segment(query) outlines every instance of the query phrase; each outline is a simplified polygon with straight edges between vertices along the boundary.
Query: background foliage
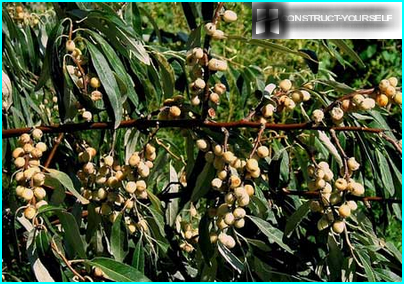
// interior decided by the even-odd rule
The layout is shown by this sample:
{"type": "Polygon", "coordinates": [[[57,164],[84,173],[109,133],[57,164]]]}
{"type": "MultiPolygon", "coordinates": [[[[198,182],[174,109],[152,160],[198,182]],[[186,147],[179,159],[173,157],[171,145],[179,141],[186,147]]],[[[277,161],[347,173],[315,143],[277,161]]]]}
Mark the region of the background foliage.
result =
{"type": "MultiPolygon", "coordinates": [[[[242,245],[230,250],[222,245],[212,245],[204,224],[208,222],[207,211],[213,200],[207,192],[214,174],[213,170],[205,169],[203,156],[195,146],[195,137],[210,137],[220,144],[224,140],[223,133],[205,129],[179,131],[167,128],[158,130],[157,159],[147,180],[149,199],[142,211],[151,225],[150,237],[140,234],[130,235],[119,217],[112,223],[96,214],[92,205],[84,205],[64,193],[65,188],[49,192],[49,205],[40,212],[48,230],[34,230],[16,211],[24,204],[15,195],[14,168],[11,153],[17,145],[16,139],[3,139],[2,213],[3,237],[3,277],[9,281],[29,281],[40,278],[47,270],[54,280],[69,281],[75,277],[50,244],[54,244],[68,260],[83,260],[73,265],[81,274],[93,276],[91,267],[101,267],[106,278],[118,281],[132,280],[179,281],[183,280],[226,281],[401,281],[401,204],[358,202],[359,208],[349,221],[349,238],[355,251],[350,250],[346,237],[332,235],[328,230],[318,231],[316,224],[321,215],[310,212],[307,199],[281,193],[284,187],[295,190],[307,190],[307,171],[309,156],[296,139],[297,132],[267,133],[272,154],[261,166],[270,179],[256,179],[256,195],[248,209],[245,227],[235,233],[242,245]],[[199,229],[199,240],[191,253],[180,248],[183,238],[176,222],[177,215],[199,229]],[[187,176],[186,193],[170,202],[166,200],[164,188],[172,192],[180,188],[168,184],[182,179],[187,176]],[[192,217],[193,205],[197,210],[197,218],[192,217]],[[272,139],[281,135],[285,139],[272,139]]],[[[144,3],[83,3],[33,4],[24,6],[24,19],[17,19],[14,3],[3,3],[3,72],[10,77],[12,92],[5,97],[3,81],[3,129],[82,122],[76,103],[92,112],[94,121],[114,121],[115,127],[123,120],[144,117],[159,109],[165,100],[179,94],[190,100],[188,85],[192,78],[185,64],[186,51],[207,42],[202,26],[211,20],[216,4],[144,3]],[[70,22],[66,18],[72,18],[76,45],[82,50],[89,73],[99,75],[103,87],[104,99],[94,103],[76,87],[74,78],[63,72],[64,63],[73,64],[65,55],[65,44],[70,22]]],[[[337,98],[354,90],[372,88],[385,78],[393,76],[401,78],[401,40],[355,40],[351,41],[305,40],[251,41],[251,8],[245,5],[226,2],[225,7],[238,13],[238,22],[219,26],[230,36],[226,40],[210,41],[210,56],[228,60],[229,70],[212,75],[209,83],[223,82],[228,90],[216,110],[216,121],[235,121],[243,118],[260,103],[265,86],[287,78],[299,87],[310,81],[314,86],[310,102],[290,113],[277,114],[274,120],[278,123],[293,123],[305,121],[312,110],[327,106],[337,98]],[[320,65],[310,68],[302,50],[315,52],[320,65]]],[[[401,158],[389,142],[376,135],[357,132],[338,133],[338,137],[348,156],[355,156],[362,166],[355,177],[365,185],[367,196],[380,196],[384,198],[401,198],[401,158]]],[[[140,150],[149,139],[149,130],[126,129],[107,130],[66,133],[49,167],[65,172],[67,177],[55,177],[59,182],[71,180],[73,188],[80,190],[80,184],[76,174],[80,167],[76,145],[85,141],[102,155],[110,153],[115,134],[115,157],[123,164],[135,150],[140,150]]],[[[345,125],[383,128],[390,137],[401,141],[401,107],[377,108],[369,111],[347,115],[345,125]]],[[[237,155],[244,156],[251,151],[257,130],[249,129],[231,129],[229,141],[237,155]]],[[[302,131],[305,140],[317,149],[316,160],[327,160],[335,174],[339,171],[335,159],[315,132],[302,131]]],[[[47,134],[43,140],[49,146],[54,144],[55,134],[47,134]]],[[[189,106],[191,110],[198,112],[198,108],[189,106]]]]}

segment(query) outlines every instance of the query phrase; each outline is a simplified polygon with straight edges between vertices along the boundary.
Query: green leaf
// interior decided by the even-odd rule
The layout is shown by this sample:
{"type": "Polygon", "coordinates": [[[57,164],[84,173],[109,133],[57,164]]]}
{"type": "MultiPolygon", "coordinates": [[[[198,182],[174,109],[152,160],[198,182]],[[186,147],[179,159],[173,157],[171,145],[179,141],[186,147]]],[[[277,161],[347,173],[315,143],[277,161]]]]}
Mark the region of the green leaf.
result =
{"type": "Polygon", "coordinates": [[[196,183],[193,191],[191,197],[191,201],[193,202],[204,196],[210,189],[210,182],[212,179],[214,175],[215,171],[211,164],[207,163],[206,163],[201,173],[198,175],[196,183]]]}
{"type": "Polygon", "coordinates": [[[206,264],[210,264],[212,257],[214,253],[214,249],[213,245],[210,240],[209,226],[210,222],[209,218],[207,214],[206,214],[200,219],[198,230],[199,228],[199,241],[198,243],[206,264]]]}
{"type": "MultiPolygon", "coordinates": [[[[67,190],[70,192],[84,205],[89,203],[89,201],[79,194],[79,192],[75,189],[72,181],[69,176],[65,173],[54,169],[47,169],[50,178],[56,179],[60,184],[62,186],[67,190]]],[[[45,181],[46,182],[47,178],[45,181]]]]}
{"type": "Polygon", "coordinates": [[[64,230],[65,235],[65,239],[74,250],[74,254],[76,254],[81,258],[86,259],[87,257],[85,251],[84,243],[81,237],[78,225],[73,215],[67,212],[57,211],[56,210],[56,215],[57,215],[64,230]]]}
{"type": "Polygon", "coordinates": [[[371,265],[370,258],[366,251],[360,250],[355,250],[354,252],[359,258],[361,263],[359,264],[364,267],[365,273],[369,282],[374,282],[376,281],[372,266],[371,265]]]}
{"type": "Polygon", "coordinates": [[[366,67],[365,63],[362,60],[356,52],[350,47],[347,44],[344,39],[330,39],[330,41],[340,48],[343,51],[362,68],[366,67]]]}
{"type": "Polygon", "coordinates": [[[394,192],[395,192],[393,180],[391,175],[390,168],[388,162],[382,153],[378,150],[376,150],[376,157],[378,161],[380,177],[385,189],[389,194],[390,196],[394,196],[394,192]]]}
{"type": "Polygon", "coordinates": [[[50,77],[51,68],[52,60],[52,56],[56,56],[53,51],[54,51],[54,45],[57,37],[61,34],[63,29],[62,24],[62,22],[59,22],[53,29],[49,35],[46,46],[45,58],[43,62],[41,73],[36,86],[35,87],[35,91],[39,90],[40,88],[44,86],[49,79],[50,77]]]}
{"type": "Polygon", "coordinates": [[[289,217],[285,227],[285,233],[284,233],[287,237],[291,237],[290,236],[295,229],[300,223],[307,215],[309,213],[310,203],[312,201],[308,201],[304,203],[289,217]]]}
{"type": "Polygon", "coordinates": [[[111,251],[116,261],[123,262],[123,261],[126,256],[128,252],[128,247],[127,232],[126,227],[122,222],[122,213],[120,213],[116,218],[114,223],[112,227],[111,236],[111,251]]]}
{"type": "Polygon", "coordinates": [[[277,243],[277,244],[288,252],[292,254],[293,254],[293,252],[291,248],[282,241],[283,235],[282,231],[274,227],[269,223],[257,217],[247,215],[246,217],[250,219],[261,231],[263,234],[267,236],[270,243],[277,243]]]}
{"type": "Polygon", "coordinates": [[[217,242],[219,251],[222,256],[232,267],[234,269],[239,273],[241,273],[244,269],[244,265],[231,251],[220,242],[217,242]]]}
{"type": "Polygon", "coordinates": [[[143,246],[142,239],[139,239],[139,240],[136,245],[133,255],[132,262],[132,266],[136,269],[143,273],[144,273],[145,260],[143,246]]]}
{"type": "Polygon", "coordinates": [[[108,258],[101,257],[97,257],[91,260],[87,260],[86,263],[92,266],[95,266],[101,269],[105,275],[105,277],[111,280],[118,282],[150,282],[150,280],[142,273],[138,270],[126,264],[118,262],[108,258]]]}
{"type": "Polygon", "coordinates": [[[104,56],[94,45],[87,41],[87,46],[89,51],[91,55],[91,59],[98,76],[104,88],[108,98],[111,107],[114,114],[114,128],[116,129],[120,124],[122,117],[122,108],[120,92],[119,88],[112,71],[107,61],[104,56]]]}
{"type": "Polygon", "coordinates": [[[163,55],[157,52],[152,53],[157,60],[157,62],[158,62],[161,75],[162,83],[164,91],[164,98],[169,98],[173,96],[174,90],[175,76],[174,71],[172,67],[167,60],[163,55]]]}
{"type": "MultiPolygon", "coordinates": [[[[171,227],[175,224],[176,216],[177,218],[179,199],[177,198],[171,200],[167,203],[165,215],[167,222],[167,224],[171,227]]],[[[178,182],[178,177],[177,173],[175,169],[172,165],[172,164],[171,160],[169,165],[170,171],[170,182],[178,182]]],[[[169,190],[168,193],[175,193],[179,192],[179,185],[171,185],[169,190]]]]}

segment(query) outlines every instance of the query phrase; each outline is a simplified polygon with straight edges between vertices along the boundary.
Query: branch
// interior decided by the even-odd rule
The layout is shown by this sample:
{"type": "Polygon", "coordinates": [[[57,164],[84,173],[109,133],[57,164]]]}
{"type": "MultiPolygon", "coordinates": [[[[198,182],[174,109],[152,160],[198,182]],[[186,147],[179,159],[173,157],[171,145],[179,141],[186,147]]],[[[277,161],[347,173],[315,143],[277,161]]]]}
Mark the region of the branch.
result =
{"type": "MultiPolygon", "coordinates": [[[[346,199],[349,200],[361,201],[365,202],[370,201],[378,202],[395,203],[400,203],[403,201],[400,199],[393,199],[385,198],[377,196],[366,196],[362,197],[360,196],[346,195],[346,199]]],[[[289,190],[285,188],[282,191],[283,194],[290,195],[296,195],[301,197],[305,197],[311,199],[318,198],[320,197],[320,193],[316,191],[305,191],[289,190]]]]}
{"type": "MultiPolygon", "coordinates": [[[[122,121],[118,128],[132,128],[145,129],[150,127],[169,128],[193,128],[197,127],[214,129],[229,128],[261,128],[261,123],[242,120],[230,122],[218,122],[206,121],[198,119],[164,120],[135,119],[122,121]]],[[[384,129],[352,126],[335,126],[331,127],[323,126],[316,126],[309,122],[303,123],[282,124],[272,123],[265,123],[265,130],[281,130],[285,131],[302,130],[315,130],[328,131],[332,129],[335,131],[350,131],[374,133],[381,133],[385,131],[384,129]]],[[[78,131],[89,130],[113,129],[115,123],[111,122],[93,122],[91,123],[65,124],[46,126],[40,126],[35,128],[42,130],[45,133],[69,133],[78,131]]],[[[17,137],[24,133],[29,133],[34,129],[27,126],[26,128],[8,129],[2,131],[2,138],[17,137]]]]}
{"type": "Polygon", "coordinates": [[[64,133],[60,133],[58,137],[55,141],[55,143],[44,165],[45,168],[48,168],[56,152],[58,147],[62,141],[64,136],[64,133]]]}

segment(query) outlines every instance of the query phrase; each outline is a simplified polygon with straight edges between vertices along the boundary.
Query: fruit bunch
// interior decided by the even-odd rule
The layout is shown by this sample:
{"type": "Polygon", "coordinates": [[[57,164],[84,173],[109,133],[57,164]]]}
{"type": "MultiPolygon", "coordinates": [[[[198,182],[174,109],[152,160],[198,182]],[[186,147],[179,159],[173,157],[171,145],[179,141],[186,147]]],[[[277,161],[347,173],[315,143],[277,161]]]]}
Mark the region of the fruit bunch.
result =
{"type": "Polygon", "coordinates": [[[45,180],[45,175],[40,168],[40,159],[47,148],[46,144],[40,141],[43,135],[42,131],[39,129],[34,129],[31,134],[23,134],[19,137],[18,142],[19,147],[15,148],[12,154],[16,170],[14,177],[17,183],[16,191],[16,195],[28,203],[26,209],[25,207],[24,216],[28,219],[33,219],[36,214],[38,208],[47,204],[46,197],[46,192],[43,187],[45,180]]]}
{"type": "Polygon", "coordinates": [[[377,104],[381,107],[384,107],[393,102],[399,105],[403,104],[402,103],[402,96],[401,92],[397,91],[396,88],[398,84],[398,80],[396,77],[392,77],[387,79],[383,79],[379,84],[379,91],[380,91],[376,96],[376,100],[377,104]]]}
{"type": "Polygon", "coordinates": [[[267,85],[265,88],[265,93],[270,96],[270,99],[265,101],[261,107],[256,112],[253,119],[262,123],[266,123],[268,119],[273,119],[274,113],[278,112],[279,114],[283,111],[289,112],[294,110],[295,107],[301,103],[309,101],[311,97],[310,93],[307,90],[308,85],[306,85],[301,88],[293,88],[293,84],[291,80],[285,79],[280,81],[278,86],[272,83],[267,85]]]}
{"type": "Polygon", "coordinates": [[[150,142],[140,151],[132,154],[125,165],[120,165],[116,159],[111,155],[107,155],[102,158],[98,167],[94,161],[97,153],[95,149],[91,147],[87,147],[79,153],[79,161],[83,164],[82,169],[77,172],[77,175],[82,184],[81,192],[83,196],[96,204],[96,212],[108,218],[113,223],[120,212],[125,212],[125,222],[130,233],[133,234],[140,228],[143,232],[148,232],[148,224],[136,206],[142,202],[138,201],[148,199],[147,185],[144,179],[148,177],[153,166],[153,162],[156,158],[156,149],[150,142]]]}
{"type": "Polygon", "coordinates": [[[209,215],[212,219],[211,240],[215,241],[218,240],[231,250],[235,245],[234,238],[228,233],[230,228],[240,229],[244,227],[245,223],[246,210],[244,209],[250,202],[250,197],[254,195],[254,179],[261,176],[261,172],[258,160],[269,156],[269,149],[265,146],[258,147],[256,152],[251,158],[247,159],[238,158],[234,153],[218,143],[213,142],[209,143],[206,139],[198,139],[196,142],[198,149],[204,152],[206,161],[211,164],[216,170],[216,176],[211,182],[211,188],[220,195],[220,202],[209,208],[209,215]]]}
{"type": "Polygon", "coordinates": [[[348,169],[348,173],[344,174],[344,167],[342,170],[343,177],[337,178],[333,184],[334,186],[330,185],[334,176],[327,163],[323,161],[315,165],[310,165],[308,169],[309,176],[314,179],[308,183],[309,190],[319,192],[320,200],[312,200],[310,204],[310,208],[312,212],[322,213],[322,215],[317,224],[318,230],[323,230],[332,225],[332,229],[335,233],[339,234],[343,232],[345,228],[345,219],[349,217],[352,211],[357,210],[357,205],[355,201],[351,200],[347,200],[347,193],[356,196],[360,196],[364,194],[364,186],[350,178],[354,171],[358,170],[360,166],[358,162],[353,157],[348,159],[347,163],[348,169]]]}

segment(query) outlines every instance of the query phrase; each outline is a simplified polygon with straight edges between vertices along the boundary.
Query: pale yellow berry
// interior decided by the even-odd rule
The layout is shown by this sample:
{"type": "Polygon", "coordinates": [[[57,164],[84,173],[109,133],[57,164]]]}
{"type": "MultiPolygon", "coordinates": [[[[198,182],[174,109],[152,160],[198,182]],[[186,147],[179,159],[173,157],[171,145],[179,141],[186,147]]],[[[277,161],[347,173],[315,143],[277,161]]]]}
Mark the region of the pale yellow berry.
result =
{"type": "Polygon", "coordinates": [[[234,11],[230,10],[226,10],[223,15],[223,20],[228,23],[233,22],[237,20],[237,15],[234,11]]]}
{"type": "Polygon", "coordinates": [[[99,88],[101,85],[100,80],[96,77],[92,77],[90,80],[90,86],[93,88],[99,88]]]}
{"type": "Polygon", "coordinates": [[[91,100],[95,102],[96,101],[97,101],[101,100],[103,96],[101,92],[97,90],[95,90],[91,92],[91,100]]]}
{"type": "Polygon", "coordinates": [[[268,147],[264,146],[260,146],[260,148],[259,146],[257,150],[257,154],[260,158],[264,158],[269,156],[269,151],[268,147]]]}
{"type": "Polygon", "coordinates": [[[202,139],[198,139],[196,142],[196,145],[198,149],[205,152],[209,150],[209,144],[206,140],[202,139]]]}
{"type": "Polygon", "coordinates": [[[48,149],[47,148],[46,144],[42,142],[38,142],[35,147],[43,152],[44,152],[48,149]]]}
{"type": "Polygon", "coordinates": [[[340,121],[342,119],[343,119],[344,114],[343,110],[339,107],[334,107],[331,111],[330,113],[333,120],[340,121]]]}
{"type": "Polygon", "coordinates": [[[179,107],[175,106],[171,106],[169,110],[169,113],[171,117],[176,118],[180,116],[181,114],[181,109],[179,107]]]}
{"type": "Polygon", "coordinates": [[[350,216],[351,212],[351,210],[349,206],[345,204],[343,204],[343,206],[342,204],[338,210],[338,212],[341,217],[346,218],[350,216]]]}
{"type": "Polygon", "coordinates": [[[325,187],[326,185],[326,183],[324,179],[321,179],[319,178],[315,180],[315,185],[317,189],[321,189],[325,187]]]}
{"type": "Polygon", "coordinates": [[[24,156],[25,153],[23,149],[24,148],[18,147],[17,148],[13,150],[12,155],[12,156],[15,160],[16,158],[24,156]]]}
{"type": "Polygon", "coordinates": [[[233,224],[235,220],[234,215],[230,212],[229,212],[225,214],[223,219],[226,224],[230,226],[231,225],[233,224]]]}
{"type": "Polygon", "coordinates": [[[17,157],[14,162],[14,164],[16,167],[17,168],[21,168],[25,166],[25,162],[26,162],[24,158],[22,157],[17,157]]]}
{"type": "Polygon", "coordinates": [[[214,87],[213,91],[219,95],[219,96],[224,94],[226,91],[226,86],[222,83],[216,83],[214,87]]]}
{"type": "Polygon", "coordinates": [[[347,163],[349,170],[354,171],[358,170],[360,166],[360,164],[356,161],[355,157],[352,157],[348,159],[347,163]]]}
{"type": "Polygon", "coordinates": [[[195,106],[199,105],[200,104],[200,100],[198,96],[195,96],[191,98],[191,104],[195,106]]]}
{"type": "Polygon", "coordinates": [[[213,92],[209,95],[209,100],[214,104],[218,105],[220,103],[220,99],[218,94],[213,92]]]}
{"type": "Polygon", "coordinates": [[[317,124],[321,123],[323,121],[324,117],[324,112],[322,110],[318,109],[317,109],[313,111],[312,116],[312,120],[317,124]]]}
{"type": "Polygon", "coordinates": [[[149,176],[150,172],[150,168],[146,166],[146,165],[142,163],[143,164],[140,164],[137,170],[138,174],[143,178],[145,178],[149,176]]]}
{"type": "Polygon", "coordinates": [[[374,108],[376,103],[374,99],[370,98],[365,98],[361,104],[360,106],[362,110],[370,110],[374,108]]]}
{"type": "Polygon", "coordinates": [[[246,184],[244,187],[247,193],[250,197],[254,195],[255,190],[253,186],[249,184],[246,184]]]}
{"type": "Polygon", "coordinates": [[[221,30],[216,29],[211,36],[212,36],[213,39],[217,39],[218,40],[223,39],[227,38],[226,37],[223,31],[221,30]]]}
{"type": "Polygon", "coordinates": [[[32,133],[32,136],[34,140],[40,140],[42,138],[43,134],[43,132],[39,129],[34,129],[32,133]]]}
{"type": "Polygon", "coordinates": [[[302,96],[302,100],[305,102],[310,100],[311,96],[309,92],[305,90],[302,90],[301,92],[302,96]]]}
{"type": "Polygon", "coordinates": [[[402,105],[402,94],[401,92],[397,92],[393,99],[396,104],[401,105],[402,105]]]}
{"type": "Polygon", "coordinates": [[[297,90],[298,91],[294,91],[291,95],[291,98],[296,104],[301,102],[302,100],[303,102],[303,95],[301,91],[297,90]]]}
{"type": "Polygon", "coordinates": [[[207,23],[205,26],[205,30],[208,35],[213,35],[213,34],[216,30],[216,25],[212,23],[207,23]]]}
{"type": "Polygon", "coordinates": [[[379,88],[381,91],[385,91],[390,85],[390,84],[389,80],[385,79],[383,79],[379,84],[379,88]]]}
{"type": "Polygon", "coordinates": [[[279,87],[284,91],[286,92],[290,90],[292,86],[292,82],[288,79],[286,79],[282,80],[279,84],[279,87]]]}
{"type": "Polygon", "coordinates": [[[349,207],[351,210],[351,211],[355,211],[357,208],[358,207],[356,202],[352,200],[347,201],[346,203],[349,207]]]}
{"type": "Polygon", "coordinates": [[[42,157],[42,151],[37,148],[33,148],[30,154],[33,159],[38,159],[42,157]]]}
{"type": "Polygon", "coordinates": [[[248,194],[246,194],[242,196],[237,199],[238,204],[240,207],[244,207],[248,205],[250,202],[250,198],[248,194]]]}
{"type": "Polygon", "coordinates": [[[395,87],[391,86],[389,86],[384,92],[387,97],[392,98],[396,93],[396,91],[395,87]]]}
{"type": "Polygon", "coordinates": [[[247,170],[251,172],[256,171],[259,169],[259,165],[257,160],[255,159],[248,159],[246,163],[246,166],[247,170]]]}
{"type": "Polygon", "coordinates": [[[222,181],[221,179],[217,178],[216,178],[211,181],[211,185],[214,190],[220,190],[221,187],[223,182],[222,181]]]}
{"type": "Polygon", "coordinates": [[[390,85],[394,87],[396,87],[398,84],[398,79],[395,77],[390,77],[388,80],[390,85]]]}
{"type": "Polygon", "coordinates": [[[217,175],[218,178],[223,181],[224,180],[225,180],[227,176],[227,172],[226,170],[222,170],[218,172],[217,175]]]}
{"type": "Polygon", "coordinates": [[[201,59],[203,57],[204,53],[202,48],[197,47],[193,49],[192,52],[192,56],[197,59],[201,59]]]}
{"type": "Polygon", "coordinates": [[[99,190],[98,188],[97,195],[97,196],[99,200],[103,200],[107,198],[108,193],[104,188],[100,188],[99,190]]]}
{"type": "Polygon", "coordinates": [[[29,134],[25,133],[20,136],[18,141],[20,145],[24,145],[25,144],[30,143],[31,139],[29,134]]]}
{"type": "Polygon", "coordinates": [[[139,165],[140,161],[140,157],[138,153],[134,153],[134,155],[133,153],[129,159],[129,165],[133,167],[137,167],[139,165]]]}
{"type": "Polygon", "coordinates": [[[24,217],[30,220],[33,219],[36,213],[36,208],[32,206],[28,206],[24,211],[24,217]]]}
{"type": "Polygon", "coordinates": [[[127,225],[128,230],[130,234],[134,234],[135,233],[137,229],[135,224],[133,223],[129,223],[131,224],[127,225]]]}
{"type": "Polygon", "coordinates": [[[334,185],[337,190],[342,191],[346,190],[348,185],[347,181],[343,178],[339,178],[336,180],[334,185]]]}
{"type": "Polygon", "coordinates": [[[357,104],[357,106],[362,104],[365,99],[363,95],[359,94],[357,94],[352,98],[352,102],[353,101],[356,106],[357,104]]]}
{"type": "Polygon", "coordinates": [[[136,183],[132,181],[128,182],[125,188],[126,192],[130,193],[131,194],[135,192],[136,190],[136,183]]]}
{"type": "Polygon", "coordinates": [[[82,118],[86,121],[88,122],[92,120],[92,113],[89,111],[84,111],[82,114],[82,118]]]}
{"type": "Polygon", "coordinates": [[[341,234],[345,229],[345,222],[343,221],[335,221],[332,226],[332,230],[337,234],[341,234]]]}
{"type": "Polygon", "coordinates": [[[234,193],[237,198],[239,198],[243,196],[248,195],[247,191],[246,191],[245,187],[238,187],[234,189],[234,193]]]}
{"type": "Polygon", "coordinates": [[[48,202],[45,200],[41,200],[37,202],[36,203],[35,205],[36,209],[42,208],[40,207],[44,206],[48,205],[48,202]]]}
{"type": "Polygon", "coordinates": [[[364,186],[362,184],[354,182],[353,187],[351,193],[352,195],[359,196],[363,195],[365,191],[364,186]]]}
{"type": "Polygon", "coordinates": [[[384,94],[379,94],[381,95],[377,95],[376,99],[376,103],[381,107],[383,107],[387,106],[389,102],[389,98],[384,94]]]}
{"type": "Polygon", "coordinates": [[[224,152],[222,157],[223,157],[224,162],[228,163],[230,164],[236,160],[236,156],[230,151],[225,151],[227,152],[224,152]]]}
{"type": "Polygon", "coordinates": [[[234,175],[232,175],[231,177],[230,175],[229,182],[230,188],[234,189],[240,186],[241,184],[241,180],[238,176],[234,175]]]}
{"type": "Polygon", "coordinates": [[[76,47],[74,41],[72,40],[68,40],[66,43],[66,49],[68,52],[72,52],[74,51],[76,47]]]}
{"type": "Polygon", "coordinates": [[[120,184],[119,180],[116,177],[112,176],[110,177],[109,177],[107,181],[107,185],[112,188],[118,188],[120,184]]]}
{"type": "Polygon", "coordinates": [[[136,185],[137,191],[145,191],[147,187],[146,182],[143,180],[138,180],[137,182],[136,180],[136,185]]]}
{"type": "Polygon", "coordinates": [[[28,188],[24,188],[23,192],[21,193],[21,197],[27,201],[30,201],[34,196],[34,191],[33,193],[32,189],[28,188]]]}
{"type": "Polygon", "coordinates": [[[114,158],[111,156],[106,156],[104,159],[104,163],[105,165],[110,167],[112,166],[114,162],[114,158]]]}
{"type": "Polygon", "coordinates": [[[194,86],[199,89],[204,89],[206,85],[205,81],[203,79],[199,79],[199,78],[194,81],[194,86]]]}
{"type": "Polygon", "coordinates": [[[234,218],[235,217],[237,219],[244,218],[246,216],[246,212],[244,208],[238,207],[233,211],[234,218]]]}
{"type": "Polygon", "coordinates": [[[268,104],[264,106],[263,106],[261,110],[263,116],[266,118],[272,117],[274,113],[275,109],[275,108],[272,104],[268,104]]]}
{"type": "Polygon", "coordinates": [[[210,234],[210,242],[212,243],[216,243],[218,239],[218,237],[216,233],[212,232],[210,234]]]}
{"type": "Polygon", "coordinates": [[[236,220],[235,221],[233,225],[234,227],[239,229],[244,227],[245,225],[245,219],[243,218],[236,220]]]}
{"type": "Polygon", "coordinates": [[[40,187],[35,187],[34,190],[34,194],[37,199],[41,200],[45,198],[46,194],[46,192],[44,188],[40,187]]]}

